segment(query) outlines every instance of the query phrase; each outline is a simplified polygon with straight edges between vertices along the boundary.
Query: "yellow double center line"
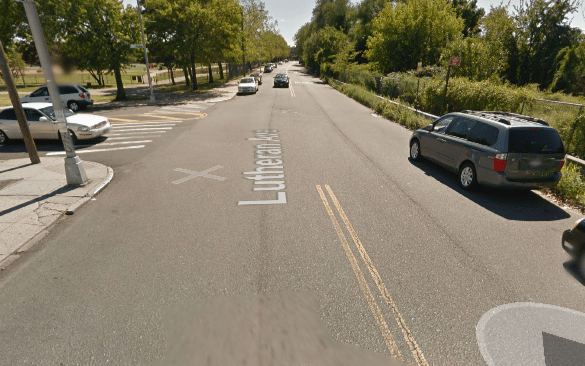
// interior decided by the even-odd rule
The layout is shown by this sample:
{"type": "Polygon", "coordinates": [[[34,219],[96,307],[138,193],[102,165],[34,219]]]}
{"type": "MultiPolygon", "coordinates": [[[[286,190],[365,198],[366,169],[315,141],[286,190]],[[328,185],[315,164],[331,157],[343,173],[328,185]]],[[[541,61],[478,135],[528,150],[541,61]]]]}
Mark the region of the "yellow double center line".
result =
{"type": "MultiPolygon", "coordinates": [[[[422,366],[429,366],[420,347],[417,343],[396,306],[373,263],[366,251],[357,234],[329,185],[324,185],[327,191],[340,216],[352,238],[372,278],[393,314],[398,326],[401,330],[405,340],[408,345],[417,365],[422,366]]],[[[402,356],[394,340],[381,311],[378,306],[361,270],[336,217],[320,185],[316,187],[334,227],[338,235],[357,278],[363,293],[366,298],[390,352],[392,356],[402,360],[402,356]]]]}

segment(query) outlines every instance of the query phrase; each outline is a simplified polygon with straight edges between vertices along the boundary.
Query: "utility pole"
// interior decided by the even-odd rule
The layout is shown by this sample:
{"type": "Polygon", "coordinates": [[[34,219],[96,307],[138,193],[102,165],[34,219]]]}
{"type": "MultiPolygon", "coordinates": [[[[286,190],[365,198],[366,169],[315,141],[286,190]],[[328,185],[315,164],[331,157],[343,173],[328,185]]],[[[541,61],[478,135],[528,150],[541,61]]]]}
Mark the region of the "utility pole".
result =
{"type": "Polygon", "coordinates": [[[30,159],[33,164],[40,164],[40,159],[33,139],[26,118],[14,81],[12,77],[11,71],[6,58],[1,41],[0,42],[0,70],[4,78],[8,93],[10,97],[19,125],[25,144],[30,159]]]}
{"type": "Polygon", "coordinates": [[[66,120],[63,106],[54,77],[49,55],[39,18],[36,6],[33,0],[16,0],[23,3],[24,7],[31,30],[36,48],[47,85],[51,102],[54,110],[61,138],[66,152],[65,167],[67,182],[70,185],[82,185],[88,182],[88,178],[82,163],[75,151],[66,120]]]}
{"type": "Polygon", "coordinates": [[[150,76],[148,57],[146,45],[142,19],[141,12],[142,14],[141,7],[141,0],[137,0],[137,7],[140,24],[141,33],[142,39],[142,43],[144,51],[144,55],[146,66],[148,80],[149,84],[150,94],[150,103],[153,104],[156,102],[153,90],[151,75],[150,76]]]}

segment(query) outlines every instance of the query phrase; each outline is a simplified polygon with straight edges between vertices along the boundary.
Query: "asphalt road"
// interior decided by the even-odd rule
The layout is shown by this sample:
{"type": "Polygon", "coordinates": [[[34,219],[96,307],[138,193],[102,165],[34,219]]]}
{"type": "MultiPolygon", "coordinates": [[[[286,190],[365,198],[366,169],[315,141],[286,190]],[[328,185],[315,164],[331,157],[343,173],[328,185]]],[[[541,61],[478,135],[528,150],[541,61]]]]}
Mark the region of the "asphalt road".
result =
{"type": "MultiPolygon", "coordinates": [[[[186,110],[163,110],[159,106],[103,112],[119,127],[145,121],[171,129],[135,131],[158,136],[141,148],[93,152],[79,156],[114,167],[115,176],[108,188],[72,216],[67,216],[26,256],[0,273],[0,364],[71,365],[113,365],[186,364],[244,364],[384,364],[392,354],[413,365],[485,365],[475,328],[490,308],[513,303],[542,303],[585,313],[585,280],[576,277],[560,244],[561,234],[581,216],[550,203],[536,193],[482,189],[472,192],[461,192],[454,175],[427,162],[413,163],[408,159],[409,130],[372,114],[371,110],[346,97],[291,62],[272,73],[288,71],[292,88],[273,89],[271,75],[266,73],[259,93],[186,110]]],[[[0,159],[27,157],[14,146],[0,153],[0,159]]],[[[104,149],[110,138],[87,149],[104,149]]],[[[57,152],[58,147],[41,149],[44,153],[57,152]]]]}

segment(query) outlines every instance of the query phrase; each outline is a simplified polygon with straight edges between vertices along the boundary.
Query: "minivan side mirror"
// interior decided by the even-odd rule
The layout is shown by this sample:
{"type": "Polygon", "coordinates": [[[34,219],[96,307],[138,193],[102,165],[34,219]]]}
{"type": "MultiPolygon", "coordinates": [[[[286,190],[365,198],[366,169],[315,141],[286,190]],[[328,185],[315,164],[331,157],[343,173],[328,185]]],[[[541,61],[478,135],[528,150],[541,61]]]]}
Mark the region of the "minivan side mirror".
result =
{"type": "Polygon", "coordinates": [[[48,122],[48,118],[44,116],[41,116],[39,119],[40,122],[48,122]]]}
{"type": "Polygon", "coordinates": [[[428,124],[430,125],[425,126],[423,129],[427,131],[433,131],[433,124],[428,124]]]}

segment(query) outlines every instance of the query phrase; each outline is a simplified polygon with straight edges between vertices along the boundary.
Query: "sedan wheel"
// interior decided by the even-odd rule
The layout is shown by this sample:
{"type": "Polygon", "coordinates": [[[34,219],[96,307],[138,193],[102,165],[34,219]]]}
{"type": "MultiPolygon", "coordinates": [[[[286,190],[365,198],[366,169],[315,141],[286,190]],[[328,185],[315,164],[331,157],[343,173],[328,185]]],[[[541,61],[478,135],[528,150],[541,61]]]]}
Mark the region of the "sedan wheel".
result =
{"type": "Polygon", "coordinates": [[[459,174],[460,180],[459,178],[459,183],[462,188],[466,190],[472,189],[477,183],[476,171],[473,165],[469,163],[465,163],[460,169],[459,174]]]}
{"type": "Polygon", "coordinates": [[[4,132],[0,130],[0,144],[5,144],[7,143],[9,139],[8,138],[4,132]]]}
{"type": "Polygon", "coordinates": [[[419,140],[416,139],[412,141],[410,147],[410,156],[411,160],[416,161],[417,161],[421,160],[420,151],[420,144],[419,140]]]}

